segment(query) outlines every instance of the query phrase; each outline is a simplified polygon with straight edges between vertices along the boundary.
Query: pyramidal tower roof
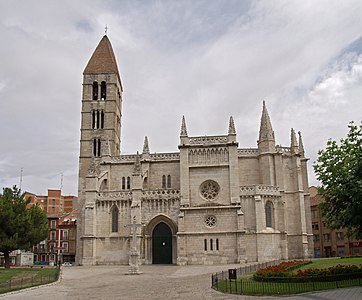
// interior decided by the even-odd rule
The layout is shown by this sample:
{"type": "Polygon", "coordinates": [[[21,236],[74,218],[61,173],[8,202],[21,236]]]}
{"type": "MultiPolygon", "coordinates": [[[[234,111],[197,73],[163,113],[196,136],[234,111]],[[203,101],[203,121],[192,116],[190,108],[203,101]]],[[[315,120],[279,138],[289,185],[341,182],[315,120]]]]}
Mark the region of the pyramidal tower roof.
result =
{"type": "Polygon", "coordinates": [[[112,46],[109,39],[108,39],[107,35],[104,35],[92,55],[83,73],[84,74],[101,74],[112,73],[117,75],[120,81],[120,75],[118,69],[116,58],[114,54],[112,46]]]}

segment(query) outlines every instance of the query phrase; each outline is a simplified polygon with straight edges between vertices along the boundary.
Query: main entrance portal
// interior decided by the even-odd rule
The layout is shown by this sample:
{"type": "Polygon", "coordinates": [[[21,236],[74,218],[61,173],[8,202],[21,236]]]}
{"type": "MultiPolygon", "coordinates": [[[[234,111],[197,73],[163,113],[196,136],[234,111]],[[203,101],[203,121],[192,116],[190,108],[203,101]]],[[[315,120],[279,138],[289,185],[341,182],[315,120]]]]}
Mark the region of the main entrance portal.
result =
{"type": "Polygon", "coordinates": [[[172,264],[172,233],[170,227],[161,221],[153,230],[152,235],[152,264],[172,264]]]}

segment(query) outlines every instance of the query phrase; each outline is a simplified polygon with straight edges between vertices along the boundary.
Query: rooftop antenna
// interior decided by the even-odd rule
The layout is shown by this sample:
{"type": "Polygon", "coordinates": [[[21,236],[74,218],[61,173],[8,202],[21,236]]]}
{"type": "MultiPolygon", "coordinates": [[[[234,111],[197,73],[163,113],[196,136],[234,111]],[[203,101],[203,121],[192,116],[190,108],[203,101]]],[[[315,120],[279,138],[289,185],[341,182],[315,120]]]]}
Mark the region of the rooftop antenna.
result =
{"type": "Polygon", "coordinates": [[[104,29],[105,29],[105,35],[107,35],[107,30],[108,32],[109,27],[107,27],[107,23],[104,29]]]}
{"type": "Polygon", "coordinates": [[[60,190],[62,190],[63,186],[63,172],[59,173],[61,174],[61,181],[60,186],[60,190]]]}
{"type": "Polygon", "coordinates": [[[21,191],[22,186],[23,174],[23,168],[21,168],[20,181],[19,187],[21,191]]]}

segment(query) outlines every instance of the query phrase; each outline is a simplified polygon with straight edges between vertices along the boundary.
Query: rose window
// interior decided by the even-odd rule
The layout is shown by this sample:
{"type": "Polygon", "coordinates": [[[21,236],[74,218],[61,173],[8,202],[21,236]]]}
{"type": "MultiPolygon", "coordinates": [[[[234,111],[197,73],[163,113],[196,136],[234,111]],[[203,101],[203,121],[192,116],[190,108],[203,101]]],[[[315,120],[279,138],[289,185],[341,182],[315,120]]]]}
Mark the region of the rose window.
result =
{"type": "Polygon", "coordinates": [[[207,200],[212,200],[216,198],[220,190],[218,183],[212,180],[208,180],[201,184],[200,189],[200,193],[203,198],[207,200]]]}
{"type": "Polygon", "coordinates": [[[216,224],[216,217],[212,215],[209,216],[208,215],[205,219],[205,222],[206,226],[210,227],[214,227],[216,224]]]}

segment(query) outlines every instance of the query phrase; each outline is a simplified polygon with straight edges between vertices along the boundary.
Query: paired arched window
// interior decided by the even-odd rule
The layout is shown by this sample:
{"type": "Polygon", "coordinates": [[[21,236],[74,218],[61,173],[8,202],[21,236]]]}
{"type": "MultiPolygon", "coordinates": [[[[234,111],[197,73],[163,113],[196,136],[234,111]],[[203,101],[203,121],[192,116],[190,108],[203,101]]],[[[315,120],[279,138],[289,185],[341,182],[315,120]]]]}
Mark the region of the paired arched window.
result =
{"type": "Polygon", "coordinates": [[[104,111],[102,110],[93,110],[92,113],[92,128],[95,129],[103,129],[104,127],[104,111]]]}
{"type": "Polygon", "coordinates": [[[169,190],[171,187],[171,175],[167,175],[167,178],[166,175],[163,175],[162,178],[162,188],[164,189],[168,188],[169,190]]]}
{"type": "Polygon", "coordinates": [[[111,210],[111,231],[114,232],[118,232],[118,221],[119,211],[117,206],[115,205],[114,205],[111,210]]]}
{"type": "Polygon", "coordinates": [[[122,177],[121,184],[121,189],[123,190],[127,190],[125,189],[130,190],[131,188],[131,181],[129,176],[127,177],[122,177]]]}
{"type": "Polygon", "coordinates": [[[106,100],[107,93],[106,89],[107,90],[106,82],[104,81],[102,81],[101,84],[101,100],[106,100]]]}
{"type": "Polygon", "coordinates": [[[273,205],[271,201],[267,201],[265,205],[265,213],[266,223],[266,227],[273,227],[273,217],[274,219],[273,212],[273,205]]]}
{"type": "Polygon", "coordinates": [[[92,95],[93,93],[92,99],[94,100],[98,100],[98,82],[94,81],[92,87],[92,95]]]}
{"type": "Polygon", "coordinates": [[[97,157],[101,156],[101,140],[99,139],[93,139],[93,154],[96,158],[97,157]]]}
{"type": "MultiPolygon", "coordinates": [[[[98,82],[96,81],[94,81],[92,85],[92,99],[94,100],[98,100],[98,89],[99,91],[98,82]]],[[[105,81],[102,81],[101,84],[100,100],[106,100],[107,92],[107,86],[105,81]]]]}

